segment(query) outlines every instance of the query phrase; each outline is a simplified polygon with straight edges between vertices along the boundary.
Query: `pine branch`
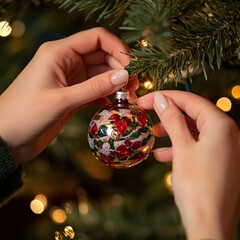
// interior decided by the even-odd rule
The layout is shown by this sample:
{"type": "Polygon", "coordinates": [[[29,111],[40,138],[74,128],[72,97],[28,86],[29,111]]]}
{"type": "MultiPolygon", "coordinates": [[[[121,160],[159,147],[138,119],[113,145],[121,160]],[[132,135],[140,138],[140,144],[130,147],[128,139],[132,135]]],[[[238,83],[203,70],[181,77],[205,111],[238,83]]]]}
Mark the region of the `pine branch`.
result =
{"type": "Polygon", "coordinates": [[[16,18],[20,15],[25,13],[31,6],[40,6],[43,2],[43,0],[20,0],[22,1],[16,0],[0,0],[0,19],[11,21],[16,18]]]}
{"type": "MultiPolygon", "coordinates": [[[[190,78],[198,72],[202,71],[206,79],[209,66],[212,70],[219,69],[225,57],[229,58],[240,58],[240,2],[237,0],[164,0],[53,0],[23,0],[25,4],[40,2],[52,2],[71,12],[75,10],[89,12],[87,18],[94,13],[99,13],[97,21],[108,18],[111,18],[113,22],[121,16],[124,16],[124,21],[121,29],[124,33],[123,37],[129,43],[138,43],[131,51],[132,60],[127,68],[131,74],[148,75],[153,79],[154,83],[155,89],[161,88],[165,82],[178,82],[186,78],[190,78]]],[[[23,3],[16,0],[9,0],[0,3],[0,12],[6,15],[13,9],[20,9],[23,3]]]]}
{"type": "MultiPolygon", "coordinates": [[[[145,38],[149,45],[140,49],[133,49],[132,54],[133,59],[127,69],[133,74],[148,74],[153,80],[155,89],[161,88],[165,81],[173,81],[178,82],[183,78],[190,77],[196,73],[201,67],[206,79],[207,75],[206,68],[208,64],[214,70],[215,67],[220,68],[223,59],[223,55],[227,53],[232,56],[236,56],[239,49],[240,3],[236,1],[229,1],[204,1],[204,5],[199,10],[199,2],[194,9],[190,8],[190,11],[185,12],[182,16],[176,11],[177,15],[172,15],[174,6],[170,4],[166,10],[166,4],[164,11],[170,14],[164,18],[169,19],[168,28],[169,33],[165,39],[157,36],[166,30],[159,24],[160,28],[145,38]]],[[[145,13],[145,17],[150,19],[149,15],[145,13]]]]}
{"type": "Polygon", "coordinates": [[[81,11],[86,10],[90,11],[86,18],[87,20],[93,13],[97,12],[101,11],[101,12],[98,17],[97,22],[98,22],[103,19],[112,18],[113,20],[112,22],[116,21],[119,17],[125,13],[127,8],[131,5],[132,1],[132,0],[123,1],[121,0],[114,0],[116,1],[110,0],[47,0],[50,2],[56,3],[60,5],[60,8],[66,9],[70,12],[72,12],[76,10],[81,11]]]}

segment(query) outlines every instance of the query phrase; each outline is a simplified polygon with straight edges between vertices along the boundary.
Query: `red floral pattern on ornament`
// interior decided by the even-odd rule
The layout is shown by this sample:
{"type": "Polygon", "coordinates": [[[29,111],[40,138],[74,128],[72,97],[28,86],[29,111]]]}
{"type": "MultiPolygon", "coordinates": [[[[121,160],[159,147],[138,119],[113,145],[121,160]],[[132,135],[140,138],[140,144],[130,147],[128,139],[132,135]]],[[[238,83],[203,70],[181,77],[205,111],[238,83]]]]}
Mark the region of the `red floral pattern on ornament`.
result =
{"type": "Polygon", "coordinates": [[[96,135],[98,131],[97,124],[95,123],[91,128],[90,132],[92,135],[96,135]]]}
{"type": "Polygon", "coordinates": [[[137,121],[138,121],[140,126],[143,127],[146,125],[147,121],[147,116],[143,111],[141,114],[140,112],[138,116],[137,117],[137,121]]]}
{"type": "Polygon", "coordinates": [[[111,157],[105,155],[101,155],[101,159],[103,163],[107,164],[111,164],[113,160],[111,157]]]}
{"type": "Polygon", "coordinates": [[[125,116],[121,118],[120,115],[116,114],[113,114],[107,119],[112,120],[113,120],[117,130],[121,136],[122,135],[125,133],[125,132],[127,128],[127,125],[130,125],[132,123],[131,119],[125,116]]]}
{"type": "MultiPolygon", "coordinates": [[[[127,140],[125,140],[124,143],[124,145],[121,145],[116,148],[115,151],[111,151],[111,155],[118,158],[122,158],[131,157],[134,153],[137,150],[142,146],[142,142],[141,141],[137,141],[132,143],[131,141],[127,140]]],[[[139,155],[138,153],[137,156],[139,155]]]]}
{"type": "Polygon", "coordinates": [[[139,152],[135,157],[134,155],[133,162],[137,162],[142,161],[145,157],[146,159],[147,154],[145,154],[141,152],[139,152]]]}

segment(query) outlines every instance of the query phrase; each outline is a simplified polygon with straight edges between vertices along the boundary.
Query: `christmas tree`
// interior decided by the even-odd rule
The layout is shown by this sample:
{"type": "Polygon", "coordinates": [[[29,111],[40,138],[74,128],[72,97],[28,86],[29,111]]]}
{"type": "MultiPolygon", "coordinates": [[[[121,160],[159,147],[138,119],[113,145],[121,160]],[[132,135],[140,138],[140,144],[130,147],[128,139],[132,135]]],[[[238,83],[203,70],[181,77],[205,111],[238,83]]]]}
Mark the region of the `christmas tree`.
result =
{"type": "MultiPolygon", "coordinates": [[[[132,59],[127,69],[131,75],[138,74],[140,86],[137,92],[139,96],[158,89],[180,89],[186,91],[192,91],[211,100],[239,123],[240,119],[239,106],[239,96],[240,20],[240,2],[236,0],[211,1],[181,0],[66,0],[9,0],[0,2],[0,19],[1,51],[4,57],[0,61],[2,75],[0,89],[4,90],[29,60],[42,42],[62,37],[77,31],[95,26],[104,26],[125,40],[130,46],[132,59]],[[11,34],[4,38],[7,33],[11,34]]],[[[151,156],[145,161],[136,167],[124,170],[117,170],[106,167],[94,159],[87,144],[87,130],[90,119],[97,110],[96,106],[88,107],[78,112],[47,150],[31,163],[25,165],[26,179],[24,190],[19,196],[1,209],[0,213],[5,214],[0,221],[0,235],[2,239],[75,239],[79,240],[90,239],[126,239],[133,240],[162,239],[166,240],[181,239],[185,237],[177,209],[174,204],[171,189],[171,166],[156,162],[151,156]],[[19,212],[25,216],[24,223],[15,216],[19,212]],[[16,229],[15,233],[9,231],[10,225],[16,229]],[[21,211],[16,205],[22,205],[21,211]]],[[[163,146],[171,144],[168,138],[157,140],[156,144],[163,146]]],[[[155,121],[156,115],[150,111],[151,118],[155,121]]]]}

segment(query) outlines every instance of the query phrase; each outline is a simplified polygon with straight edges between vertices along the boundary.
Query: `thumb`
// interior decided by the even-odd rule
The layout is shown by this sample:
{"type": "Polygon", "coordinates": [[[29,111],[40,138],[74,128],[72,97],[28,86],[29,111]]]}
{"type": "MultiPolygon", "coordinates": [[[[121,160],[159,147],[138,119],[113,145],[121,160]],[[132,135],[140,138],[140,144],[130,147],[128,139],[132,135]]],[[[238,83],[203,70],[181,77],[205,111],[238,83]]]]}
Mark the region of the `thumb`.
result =
{"type": "Polygon", "coordinates": [[[159,92],[156,92],[154,96],[154,108],[159,117],[164,128],[168,134],[174,146],[184,145],[188,144],[193,141],[193,138],[189,130],[184,116],[177,106],[169,99],[167,99],[164,95],[159,92]]]}
{"type": "Polygon", "coordinates": [[[67,101],[68,107],[69,109],[73,109],[78,107],[82,105],[93,101],[99,98],[105,97],[106,96],[118,90],[124,86],[127,82],[129,78],[129,74],[126,70],[122,69],[123,70],[111,70],[95,76],[85,81],[78,84],[67,87],[67,89],[63,90],[66,97],[67,95],[67,101]]]}

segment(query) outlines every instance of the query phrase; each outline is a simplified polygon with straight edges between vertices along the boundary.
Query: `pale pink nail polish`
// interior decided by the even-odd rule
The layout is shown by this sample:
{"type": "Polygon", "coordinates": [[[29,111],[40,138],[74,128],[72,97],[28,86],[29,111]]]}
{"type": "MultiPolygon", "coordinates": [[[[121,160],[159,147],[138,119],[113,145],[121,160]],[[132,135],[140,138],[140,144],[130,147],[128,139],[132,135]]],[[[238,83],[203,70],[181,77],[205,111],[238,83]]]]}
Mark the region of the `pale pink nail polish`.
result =
{"type": "Polygon", "coordinates": [[[123,83],[126,83],[128,81],[129,77],[129,75],[127,71],[123,69],[121,70],[120,70],[114,73],[111,77],[111,81],[113,85],[119,85],[123,83]]]}

